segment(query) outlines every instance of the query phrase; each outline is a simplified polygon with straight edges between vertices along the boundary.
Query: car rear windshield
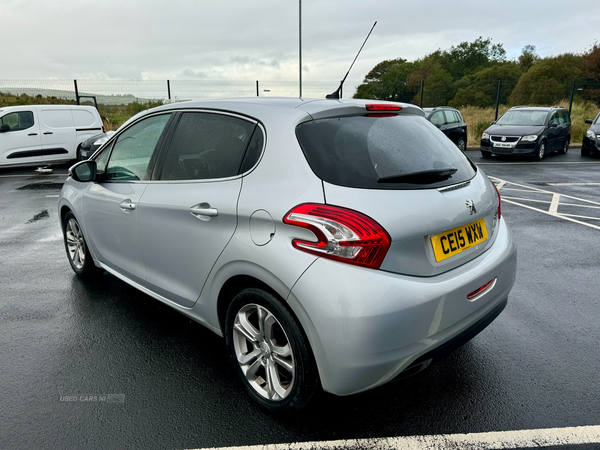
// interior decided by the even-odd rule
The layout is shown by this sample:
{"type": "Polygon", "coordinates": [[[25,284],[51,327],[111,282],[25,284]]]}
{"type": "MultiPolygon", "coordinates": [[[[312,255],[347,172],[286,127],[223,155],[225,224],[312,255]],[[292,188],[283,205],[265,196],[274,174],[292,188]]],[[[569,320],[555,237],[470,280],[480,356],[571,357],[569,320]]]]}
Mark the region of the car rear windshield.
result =
{"type": "Polygon", "coordinates": [[[312,169],[318,177],[329,183],[347,187],[375,189],[412,189],[437,188],[469,180],[476,174],[476,168],[464,154],[438,129],[423,117],[414,115],[400,115],[389,117],[349,116],[316,120],[297,125],[296,134],[302,149],[312,169]],[[430,176],[439,171],[441,177],[430,176]]]}
{"type": "Polygon", "coordinates": [[[508,111],[495,122],[499,125],[533,126],[543,126],[549,112],[545,111],[533,110],[516,110],[514,111],[508,111]]]}

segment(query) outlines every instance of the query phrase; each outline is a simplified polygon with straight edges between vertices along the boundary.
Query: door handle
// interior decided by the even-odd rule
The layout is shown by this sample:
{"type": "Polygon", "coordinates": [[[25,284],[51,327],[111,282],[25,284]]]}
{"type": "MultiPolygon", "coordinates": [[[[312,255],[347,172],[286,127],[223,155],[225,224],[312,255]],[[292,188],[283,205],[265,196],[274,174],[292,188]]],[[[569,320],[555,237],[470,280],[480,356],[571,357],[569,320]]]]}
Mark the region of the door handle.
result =
{"type": "Polygon", "coordinates": [[[204,221],[209,221],[213,217],[218,217],[218,211],[216,208],[212,208],[209,203],[203,202],[190,207],[190,213],[197,218],[204,221]]]}
{"type": "Polygon", "coordinates": [[[39,134],[37,133],[29,133],[28,136],[36,136],[39,134]]]}
{"type": "Polygon", "coordinates": [[[136,209],[136,204],[131,201],[133,200],[129,199],[127,199],[125,200],[119,204],[120,209],[121,209],[125,212],[127,212],[132,211],[136,209]]]}
{"type": "Polygon", "coordinates": [[[54,133],[52,132],[47,132],[49,131],[42,133],[45,135],[49,135],[54,133]]]}

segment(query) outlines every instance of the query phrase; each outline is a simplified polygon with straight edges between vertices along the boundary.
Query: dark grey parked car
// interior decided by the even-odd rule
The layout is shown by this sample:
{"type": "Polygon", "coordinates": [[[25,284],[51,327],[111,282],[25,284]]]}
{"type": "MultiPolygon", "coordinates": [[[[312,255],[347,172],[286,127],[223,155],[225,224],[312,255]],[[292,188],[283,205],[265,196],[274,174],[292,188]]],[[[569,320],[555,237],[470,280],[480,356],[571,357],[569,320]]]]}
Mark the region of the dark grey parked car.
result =
{"type": "Polygon", "coordinates": [[[591,125],[590,126],[583,138],[581,152],[582,156],[587,156],[593,153],[600,153],[600,112],[594,120],[589,119],[584,122],[591,125]]]}
{"type": "Polygon", "coordinates": [[[103,144],[116,132],[114,131],[108,131],[93,136],[81,143],[78,149],[77,154],[77,159],[80,161],[88,159],[103,144]]]}
{"type": "Polygon", "coordinates": [[[567,110],[559,106],[547,107],[537,107],[520,106],[512,108],[504,114],[487,129],[482,135],[480,149],[483,157],[489,158],[493,155],[531,155],[538,161],[542,160],[546,153],[552,152],[567,153],[570,140],[570,118],[567,110]]]}
{"type": "Polygon", "coordinates": [[[446,106],[430,108],[423,108],[426,114],[426,118],[437,127],[453,142],[454,142],[461,151],[465,151],[467,144],[467,125],[463,118],[461,113],[457,109],[446,106]]]}

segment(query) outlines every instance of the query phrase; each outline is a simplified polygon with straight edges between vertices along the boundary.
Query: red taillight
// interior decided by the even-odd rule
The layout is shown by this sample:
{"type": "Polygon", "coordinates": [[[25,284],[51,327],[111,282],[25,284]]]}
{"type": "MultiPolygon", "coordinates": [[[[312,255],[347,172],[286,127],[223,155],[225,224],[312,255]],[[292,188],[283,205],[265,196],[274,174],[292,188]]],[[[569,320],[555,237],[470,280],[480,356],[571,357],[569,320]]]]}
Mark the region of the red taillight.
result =
{"type": "Polygon", "coordinates": [[[369,111],[400,111],[403,107],[399,105],[387,104],[366,104],[366,109],[369,111]]]}
{"type": "Polygon", "coordinates": [[[352,264],[378,269],[383,261],[391,243],[391,239],[387,233],[379,224],[369,217],[356,211],[339,207],[319,204],[302,204],[292,209],[284,216],[283,223],[308,229],[314,233],[317,238],[316,242],[294,239],[291,244],[297,249],[320,256],[352,264]]]}
{"type": "Polygon", "coordinates": [[[473,301],[475,300],[489,290],[491,290],[494,286],[496,282],[497,278],[494,278],[494,279],[488,282],[479,288],[467,295],[467,299],[473,301]]]}
{"type": "Polygon", "coordinates": [[[497,217],[499,220],[501,217],[501,197],[497,188],[495,184],[493,183],[492,183],[496,191],[498,198],[498,202],[499,202],[498,206],[497,217]]]}

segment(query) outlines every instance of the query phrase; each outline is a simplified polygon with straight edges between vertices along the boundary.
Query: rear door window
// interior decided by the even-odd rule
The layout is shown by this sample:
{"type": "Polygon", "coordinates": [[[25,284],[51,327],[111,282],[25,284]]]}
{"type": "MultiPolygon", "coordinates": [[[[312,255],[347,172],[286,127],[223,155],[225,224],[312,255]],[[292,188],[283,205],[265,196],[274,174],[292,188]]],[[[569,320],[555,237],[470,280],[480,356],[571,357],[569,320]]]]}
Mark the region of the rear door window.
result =
{"type": "Polygon", "coordinates": [[[239,174],[245,152],[254,131],[256,124],[240,118],[222,114],[188,112],[182,115],[168,149],[160,178],[162,180],[193,180],[226,178],[239,174]]]}
{"type": "Polygon", "coordinates": [[[456,115],[455,116],[454,111],[449,110],[445,110],[444,112],[447,125],[448,124],[453,124],[458,123],[458,119],[456,115]]]}
{"type": "Polygon", "coordinates": [[[349,187],[377,189],[420,189],[446,186],[471,179],[477,171],[465,155],[438,129],[423,117],[414,115],[399,115],[394,117],[367,117],[363,116],[341,117],[310,121],[299,125],[296,129],[297,138],[312,169],[318,177],[332,184],[349,187]],[[429,183],[389,182],[381,182],[382,178],[411,174],[424,171],[441,171],[447,169],[457,169],[450,178],[429,183]]]}

